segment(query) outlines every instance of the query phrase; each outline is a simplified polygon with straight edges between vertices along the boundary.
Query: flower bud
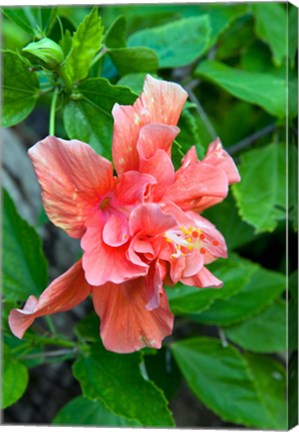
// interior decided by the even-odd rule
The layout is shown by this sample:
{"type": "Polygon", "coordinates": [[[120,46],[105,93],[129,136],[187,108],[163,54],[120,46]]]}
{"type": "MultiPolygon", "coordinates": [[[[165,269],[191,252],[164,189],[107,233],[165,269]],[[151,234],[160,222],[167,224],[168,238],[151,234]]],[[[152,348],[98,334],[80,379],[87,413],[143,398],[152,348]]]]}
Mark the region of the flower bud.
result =
{"type": "Polygon", "coordinates": [[[64,59],[64,54],[62,49],[57,43],[52,40],[48,38],[44,38],[37,42],[32,42],[22,49],[23,53],[32,61],[40,60],[43,66],[48,69],[52,70],[57,68],[61,64],[64,59]]]}

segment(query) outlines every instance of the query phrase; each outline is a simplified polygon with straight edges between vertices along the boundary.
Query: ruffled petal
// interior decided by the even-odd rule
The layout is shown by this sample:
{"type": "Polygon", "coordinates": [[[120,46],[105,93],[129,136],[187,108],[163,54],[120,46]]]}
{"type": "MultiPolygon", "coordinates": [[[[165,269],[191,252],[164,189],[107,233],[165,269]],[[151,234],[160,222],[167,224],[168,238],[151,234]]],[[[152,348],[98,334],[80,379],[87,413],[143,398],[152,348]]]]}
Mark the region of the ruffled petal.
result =
{"type": "Polygon", "coordinates": [[[103,231],[103,237],[102,235],[103,240],[107,245],[115,247],[120,246],[124,244],[128,241],[129,233],[129,228],[127,218],[122,213],[117,212],[110,214],[110,215],[107,221],[104,226],[103,231]]]}
{"type": "Polygon", "coordinates": [[[218,138],[209,145],[206,157],[201,161],[203,162],[222,169],[225,173],[228,179],[229,184],[235,183],[240,181],[240,176],[237,168],[233,160],[229,154],[223,149],[221,142],[219,138],[218,138]]]}
{"type": "Polygon", "coordinates": [[[102,196],[112,189],[114,185],[112,165],[109,161],[99,155],[88,145],[82,142],[76,140],[66,141],[49,135],[47,138],[39,142],[29,149],[29,155],[32,160],[38,180],[41,186],[44,206],[50,220],[56,225],[63,229],[72,237],[79,238],[83,235],[85,223],[91,212],[99,205],[102,196]]]}
{"type": "Polygon", "coordinates": [[[19,338],[22,338],[26,331],[36,318],[47,315],[70,310],[82,302],[91,292],[91,287],[85,279],[82,267],[81,260],[79,260],[65,273],[53,281],[45,291],[41,295],[39,299],[33,296],[29,297],[23,309],[15,309],[10,312],[9,319],[9,323],[12,333],[19,338]]]}
{"type": "Polygon", "coordinates": [[[163,290],[162,270],[158,261],[151,263],[150,268],[148,274],[145,279],[146,287],[147,302],[146,307],[147,310],[152,310],[158,308],[160,303],[160,296],[163,290]]]}
{"type": "Polygon", "coordinates": [[[200,211],[210,206],[220,202],[227,196],[228,190],[228,181],[226,175],[222,169],[199,162],[195,164],[190,163],[181,170],[177,171],[175,180],[172,185],[168,188],[163,198],[163,202],[171,201],[184,210],[195,210],[200,211]],[[203,198],[207,198],[206,202],[203,198]]]}
{"type": "Polygon", "coordinates": [[[171,148],[173,141],[181,129],[175,126],[171,126],[160,124],[151,123],[141,128],[137,144],[137,148],[140,159],[148,159],[154,156],[158,150],[164,150],[170,157],[171,153],[171,148]]]}
{"type": "Polygon", "coordinates": [[[150,191],[151,200],[155,202],[159,202],[165,193],[168,187],[173,183],[174,179],[174,168],[171,160],[169,156],[162,150],[158,150],[155,155],[148,159],[141,159],[139,167],[140,171],[149,174],[156,179],[156,183],[151,186],[150,191]]]}
{"type": "Polygon", "coordinates": [[[145,204],[136,207],[132,212],[130,218],[129,224],[130,228],[130,232],[132,236],[136,235],[137,233],[141,233],[148,236],[153,236],[160,235],[172,227],[175,226],[176,222],[174,218],[170,215],[164,214],[158,205],[153,203],[145,204]]]}
{"type": "Polygon", "coordinates": [[[173,316],[170,311],[168,303],[167,297],[164,291],[160,294],[160,306],[154,310],[146,310],[147,300],[145,278],[139,278],[119,285],[108,283],[101,287],[97,287],[93,289],[93,301],[95,310],[101,319],[101,324],[100,331],[102,340],[106,349],[119,353],[128,353],[136,351],[144,347],[160,348],[162,344],[162,339],[172,333],[173,323],[173,316]]]}
{"type": "Polygon", "coordinates": [[[182,283],[189,286],[193,286],[201,288],[207,288],[209,287],[220,288],[223,286],[223,282],[213,275],[206,267],[202,267],[202,268],[197,274],[192,276],[193,277],[182,277],[181,280],[182,283]]]}
{"type": "Polygon", "coordinates": [[[104,216],[99,212],[91,217],[88,221],[86,230],[81,240],[81,246],[84,252],[82,259],[82,263],[85,273],[86,280],[92,285],[97,286],[102,285],[108,282],[112,282],[117,284],[135,278],[146,275],[149,267],[141,261],[138,265],[128,259],[128,243],[115,247],[106,244],[103,239],[103,229],[106,222],[104,216]]]}
{"type": "Polygon", "coordinates": [[[147,123],[159,123],[169,125],[176,125],[178,121],[184,105],[188,97],[187,92],[178,84],[164,81],[153,78],[151,75],[147,75],[144,84],[143,92],[134,105],[137,112],[138,112],[147,119],[147,123]]]}
{"type": "Polygon", "coordinates": [[[112,151],[114,164],[118,174],[130,170],[138,170],[138,161],[137,142],[141,128],[150,123],[156,123],[175,126],[177,123],[185,102],[188,96],[181,86],[177,84],[159,80],[153,78],[147,74],[142,94],[136,101],[133,106],[121,106],[117,104],[113,108],[112,113],[114,120],[113,142],[112,151]]]}
{"type": "Polygon", "coordinates": [[[148,195],[151,185],[155,185],[158,181],[151,175],[146,173],[142,173],[137,171],[127,171],[119,176],[118,182],[115,190],[115,194],[111,201],[111,205],[117,207],[121,206],[134,205],[144,202],[148,195]]]}

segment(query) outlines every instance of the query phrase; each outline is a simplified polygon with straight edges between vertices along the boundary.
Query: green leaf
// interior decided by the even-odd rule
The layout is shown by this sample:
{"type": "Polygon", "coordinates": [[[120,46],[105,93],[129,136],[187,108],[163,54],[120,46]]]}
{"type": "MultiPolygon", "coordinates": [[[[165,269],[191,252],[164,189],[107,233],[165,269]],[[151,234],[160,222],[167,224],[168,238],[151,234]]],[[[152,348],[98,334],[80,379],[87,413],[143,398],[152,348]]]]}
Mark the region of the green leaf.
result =
{"type": "Polygon", "coordinates": [[[139,426],[138,422],[116,415],[110,410],[105,405],[102,401],[98,400],[94,401],[84,397],[79,396],[71,401],[63,407],[53,419],[52,424],[57,425],[64,425],[71,426],[75,425],[86,426],[113,426],[117,427],[134,426],[139,426]]]}
{"type": "Polygon", "coordinates": [[[250,369],[258,393],[267,411],[274,420],[275,428],[281,430],[287,430],[287,414],[286,410],[287,406],[286,393],[286,371],[282,364],[276,360],[268,356],[264,356],[252,354],[246,354],[245,357],[250,369]]]}
{"type": "Polygon", "coordinates": [[[3,66],[3,101],[2,124],[3,127],[9,127],[21,122],[23,120],[31,113],[35,106],[39,93],[39,84],[37,76],[34,72],[31,72],[27,63],[16,53],[9,51],[4,51],[2,56],[3,66]]]}
{"type": "Polygon", "coordinates": [[[256,271],[252,274],[248,282],[233,296],[225,300],[219,299],[214,302],[210,309],[196,315],[192,315],[192,318],[198,322],[210,325],[229,325],[243,321],[261,312],[275,300],[285,290],[286,284],[286,280],[285,275],[264,269],[261,267],[257,267],[256,271]]]}
{"type": "MultiPolygon", "coordinates": [[[[143,89],[144,82],[146,75],[146,73],[142,72],[140,73],[135,73],[127,74],[121,78],[120,79],[117,83],[117,85],[125,86],[130,88],[136,95],[140,95],[143,89]]],[[[152,74],[152,76],[157,78],[156,74],[152,74]]]]}
{"type": "Polygon", "coordinates": [[[75,377],[80,383],[82,389],[83,395],[93,400],[100,400],[115,414],[131,420],[135,420],[143,426],[174,426],[171,414],[167,407],[167,402],[162,392],[151,382],[144,379],[141,374],[140,369],[140,355],[136,353],[124,355],[120,355],[104,350],[98,343],[92,346],[90,356],[78,358],[73,367],[73,372],[75,377]]]}
{"type": "Polygon", "coordinates": [[[211,32],[210,37],[210,41],[209,46],[214,45],[221,34],[227,30],[237,18],[247,13],[248,6],[245,4],[240,4],[236,5],[230,4],[222,5],[216,4],[212,5],[211,4],[207,5],[200,5],[200,9],[203,10],[203,13],[207,13],[210,20],[211,32]]]}
{"type": "Polygon", "coordinates": [[[256,233],[268,231],[273,231],[277,225],[277,220],[285,218],[286,206],[286,198],[285,194],[286,188],[286,145],[282,144],[270,144],[264,147],[251,150],[241,155],[241,162],[238,168],[241,176],[241,183],[233,185],[232,189],[239,209],[239,213],[243,220],[255,227],[256,233]]]}
{"type": "Polygon", "coordinates": [[[196,113],[194,109],[189,109],[185,107],[183,110],[179,123],[180,133],[178,137],[181,147],[182,154],[186,154],[189,149],[191,145],[195,145],[197,154],[199,159],[201,159],[205,156],[206,150],[208,145],[213,139],[202,118],[196,113]]]}
{"type": "Polygon", "coordinates": [[[176,314],[187,314],[198,313],[207,309],[211,306],[216,299],[227,299],[241,290],[248,281],[252,273],[256,271],[256,265],[253,264],[246,260],[242,260],[236,256],[232,256],[230,259],[223,261],[217,261],[208,267],[211,272],[217,277],[224,282],[223,288],[201,288],[185,286],[181,284],[177,284],[174,288],[167,288],[167,292],[172,312],[176,314]]]}
{"type": "Polygon", "coordinates": [[[286,32],[287,24],[287,18],[284,6],[276,2],[270,3],[261,3],[253,4],[252,8],[254,12],[256,21],[256,32],[262,41],[269,45],[273,55],[273,61],[278,66],[282,64],[282,62],[286,55],[287,45],[287,36],[286,32]]]}
{"type": "Polygon", "coordinates": [[[101,19],[98,15],[98,10],[95,6],[79,26],[76,31],[72,39],[72,48],[67,57],[63,69],[67,78],[71,83],[79,81],[87,77],[92,59],[102,46],[104,28],[101,24],[101,19]]]}
{"type": "Polygon", "coordinates": [[[297,270],[291,274],[289,278],[288,291],[288,316],[287,314],[288,322],[288,351],[297,350],[298,352],[298,272],[297,270]]]}
{"type": "Polygon", "coordinates": [[[150,380],[154,381],[163,391],[168,400],[172,399],[178,389],[182,379],[182,376],[178,368],[170,350],[168,347],[155,350],[155,355],[144,355],[144,361],[147,374],[150,380]]]}
{"type": "Polygon", "coordinates": [[[28,33],[33,35],[37,37],[44,37],[51,26],[56,15],[57,8],[37,7],[32,7],[26,6],[21,8],[3,8],[4,15],[8,17],[12,21],[28,33]]]}
{"type": "Polygon", "coordinates": [[[123,105],[134,103],[137,96],[126,87],[113,85],[105,78],[90,78],[81,83],[72,94],[69,100],[65,105],[63,115],[65,128],[70,139],[78,139],[88,143],[99,153],[109,157],[111,152],[112,134],[112,128],[113,124],[111,111],[116,102],[123,105]]]}
{"type": "Polygon", "coordinates": [[[41,240],[34,229],[23,219],[19,215],[13,202],[6,191],[3,189],[3,209],[4,213],[3,222],[3,248],[5,251],[2,264],[3,286],[5,299],[10,301],[25,301],[29,295],[34,295],[38,296],[47,285],[47,263],[42,250],[41,240]]]}
{"type": "Polygon", "coordinates": [[[288,367],[289,382],[287,396],[288,394],[288,401],[289,405],[288,410],[288,429],[293,428],[298,425],[298,350],[292,353],[289,360],[288,367]]]}
{"type": "Polygon", "coordinates": [[[95,312],[91,312],[91,313],[85,316],[76,326],[76,333],[78,333],[80,337],[92,342],[95,342],[99,340],[99,318],[95,312]]]}
{"type": "Polygon", "coordinates": [[[10,351],[8,346],[4,345],[3,372],[3,383],[2,406],[3,409],[8,407],[16,402],[21,398],[26,389],[28,382],[28,371],[26,367],[21,363],[15,360],[12,355],[10,351]]]}
{"type": "Polygon", "coordinates": [[[126,18],[123,16],[118,16],[111,25],[107,32],[105,36],[105,46],[110,49],[117,48],[122,48],[126,47],[126,18]]]}
{"type": "Polygon", "coordinates": [[[262,395],[258,393],[254,380],[247,365],[246,359],[232,346],[223,347],[219,341],[215,339],[203,337],[196,337],[198,338],[189,339],[172,344],[171,348],[177,362],[189,386],[193,392],[206,406],[217,414],[222,420],[253,427],[264,429],[268,428],[275,429],[278,424],[262,395]]]}
{"type": "Polygon", "coordinates": [[[240,55],[247,47],[251,45],[256,38],[255,33],[254,35],[253,21],[252,17],[248,14],[241,17],[234,22],[231,27],[222,34],[218,40],[217,46],[216,59],[219,60],[229,59],[240,55]]]}
{"type": "Polygon", "coordinates": [[[288,5],[288,53],[290,61],[291,66],[292,68],[295,66],[296,52],[298,48],[298,8],[294,5],[290,3],[288,5]]]}
{"type": "Polygon", "coordinates": [[[228,338],[233,342],[237,344],[241,347],[248,350],[259,353],[263,353],[286,352],[286,304],[283,300],[274,302],[259,314],[252,317],[234,326],[226,328],[225,332],[228,338]]]}
{"type": "Polygon", "coordinates": [[[204,61],[198,65],[194,73],[196,77],[202,78],[212,82],[237,98],[259,106],[272,115],[282,118],[286,117],[286,82],[285,78],[279,77],[266,73],[254,72],[250,72],[239,70],[216,61],[204,61]]]}
{"type": "Polygon", "coordinates": [[[158,68],[158,58],[154,50],[146,47],[130,47],[126,48],[109,49],[108,53],[111,59],[118,71],[121,76],[131,73],[147,72],[149,73],[156,72],[158,68]]]}
{"type": "Polygon", "coordinates": [[[208,16],[204,15],[199,17],[193,17],[175,21],[168,24],[153,28],[142,30],[131,35],[128,40],[128,46],[146,46],[153,49],[158,55],[160,68],[172,68],[185,66],[193,62],[203,54],[206,50],[210,41],[210,24],[208,16]]]}

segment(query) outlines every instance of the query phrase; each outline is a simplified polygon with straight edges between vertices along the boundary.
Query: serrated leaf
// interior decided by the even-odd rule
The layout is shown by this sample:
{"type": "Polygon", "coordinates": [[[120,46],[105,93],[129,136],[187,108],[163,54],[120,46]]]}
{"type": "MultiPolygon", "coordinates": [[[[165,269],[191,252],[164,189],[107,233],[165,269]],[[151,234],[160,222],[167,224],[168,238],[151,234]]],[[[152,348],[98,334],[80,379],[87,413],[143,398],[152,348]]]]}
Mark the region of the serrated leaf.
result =
{"type": "Polygon", "coordinates": [[[166,68],[181,67],[189,64],[193,62],[203,54],[207,48],[210,41],[210,24],[208,16],[204,16],[187,18],[175,21],[158,27],[142,30],[131,35],[128,40],[128,45],[132,47],[141,46],[146,46],[153,49],[158,55],[160,68],[166,68]]]}
{"type": "Polygon", "coordinates": [[[89,356],[81,357],[76,361],[73,367],[73,372],[75,377],[80,383],[82,390],[84,396],[92,400],[101,400],[114,414],[126,417],[127,419],[134,420],[144,426],[174,426],[171,414],[167,407],[167,402],[162,392],[151,382],[144,379],[140,372],[140,355],[136,353],[124,355],[120,355],[104,350],[99,344],[95,344],[92,348],[89,356]]]}
{"type": "Polygon", "coordinates": [[[2,56],[3,68],[3,100],[2,123],[2,127],[9,127],[19,123],[27,117],[31,113],[35,106],[39,93],[39,83],[36,73],[30,71],[29,65],[16,53],[9,51],[4,51],[2,56]]]}
{"type": "Polygon", "coordinates": [[[283,300],[274,302],[260,313],[240,323],[225,329],[225,333],[230,340],[244,349],[259,353],[263,353],[286,352],[286,304],[283,300]]]}
{"type": "Polygon", "coordinates": [[[240,183],[233,185],[232,189],[238,205],[240,215],[242,219],[254,227],[257,233],[268,231],[272,231],[276,228],[278,219],[285,218],[286,208],[286,148],[284,144],[270,144],[264,147],[252,150],[242,154],[241,158],[241,162],[238,167],[242,179],[240,183]]]}
{"type": "Polygon", "coordinates": [[[158,68],[158,58],[154,50],[150,48],[144,47],[127,47],[125,48],[109,49],[108,54],[118,71],[121,76],[131,73],[147,72],[148,73],[156,72],[158,68]]]}
{"type": "Polygon", "coordinates": [[[52,424],[56,425],[77,426],[112,426],[116,427],[135,426],[141,426],[136,421],[127,419],[123,417],[115,415],[112,411],[108,409],[102,401],[98,400],[94,401],[84,397],[79,396],[68,403],[63,407],[53,419],[52,424]]]}
{"type": "Polygon", "coordinates": [[[236,294],[225,300],[219,299],[214,302],[210,309],[197,314],[191,317],[198,322],[210,325],[226,326],[243,321],[261,312],[275,300],[286,289],[286,280],[285,275],[265,269],[258,266],[256,270],[251,276],[249,280],[236,294]]]}
{"type": "Polygon", "coordinates": [[[276,2],[272,2],[270,3],[258,3],[252,5],[256,21],[256,32],[262,41],[269,45],[273,55],[274,63],[278,66],[281,64],[286,55],[287,45],[287,35],[286,31],[287,25],[287,18],[284,6],[276,2]]]}
{"type": "Polygon", "coordinates": [[[286,81],[284,77],[278,77],[267,73],[253,72],[249,72],[230,67],[220,62],[219,61],[205,61],[199,64],[194,73],[195,76],[212,82],[237,98],[259,106],[272,115],[282,118],[286,117],[286,81]]]}
{"type": "Polygon", "coordinates": [[[15,360],[12,355],[8,346],[4,345],[3,372],[3,383],[2,406],[3,409],[9,407],[20,399],[25,391],[28,383],[28,371],[26,367],[21,363],[15,360]]]}
{"type": "Polygon", "coordinates": [[[90,78],[81,83],[65,105],[63,115],[65,128],[70,139],[78,139],[90,144],[97,152],[108,157],[111,153],[112,133],[113,122],[111,113],[113,107],[116,102],[123,105],[133,104],[137,96],[127,87],[112,85],[106,78],[90,78]]]}
{"type": "Polygon", "coordinates": [[[199,288],[186,286],[179,284],[172,288],[168,288],[167,292],[172,312],[176,314],[187,314],[198,313],[207,309],[218,299],[226,299],[231,297],[243,288],[248,281],[252,273],[256,271],[256,265],[240,258],[234,255],[231,259],[216,262],[209,266],[209,270],[217,277],[224,282],[223,288],[199,288]]]}
{"type": "Polygon", "coordinates": [[[275,428],[281,430],[287,430],[287,411],[286,388],[286,371],[282,364],[276,360],[268,356],[257,355],[246,353],[245,357],[254,380],[257,391],[264,406],[273,419],[275,424],[275,428]]]}
{"type": "Polygon", "coordinates": [[[223,347],[219,340],[205,337],[196,337],[198,338],[189,339],[172,344],[171,348],[177,362],[189,386],[195,395],[210,409],[222,418],[222,420],[253,427],[264,429],[274,429],[279,425],[269,409],[268,405],[259,394],[256,388],[254,380],[244,357],[232,346],[223,347]]]}
{"type": "Polygon", "coordinates": [[[6,252],[3,256],[3,287],[5,299],[9,301],[25,301],[31,295],[39,296],[42,291],[47,285],[47,263],[42,250],[41,240],[35,230],[19,215],[13,202],[6,191],[3,189],[3,209],[4,213],[3,222],[3,248],[6,252]]]}
{"type": "Polygon", "coordinates": [[[87,77],[92,59],[102,46],[104,28],[101,24],[101,19],[98,15],[98,10],[95,6],[78,27],[72,39],[72,47],[65,61],[63,68],[65,74],[67,78],[71,83],[79,81],[87,77]]]}
{"type": "Polygon", "coordinates": [[[56,15],[57,8],[38,7],[34,7],[24,6],[26,7],[18,8],[15,7],[11,8],[3,8],[4,14],[12,21],[28,33],[40,37],[45,36],[53,21],[56,15]]]}

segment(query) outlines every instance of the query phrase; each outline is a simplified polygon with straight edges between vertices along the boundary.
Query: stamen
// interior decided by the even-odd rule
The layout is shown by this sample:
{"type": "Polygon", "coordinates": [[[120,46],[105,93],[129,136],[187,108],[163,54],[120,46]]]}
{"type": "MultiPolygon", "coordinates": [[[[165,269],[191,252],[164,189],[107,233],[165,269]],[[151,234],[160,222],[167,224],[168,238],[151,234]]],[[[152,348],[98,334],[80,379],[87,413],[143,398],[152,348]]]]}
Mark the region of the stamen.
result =
{"type": "Polygon", "coordinates": [[[198,233],[197,231],[193,231],[192,234],[193,237],[197,238],[199,234],[198,233]]]}
{"type": "Polygon", "coordinates": [[[200,248],[200,252],[201,254],[205,254],[206,253],[206,249],[204,248],[200,248]]]}

